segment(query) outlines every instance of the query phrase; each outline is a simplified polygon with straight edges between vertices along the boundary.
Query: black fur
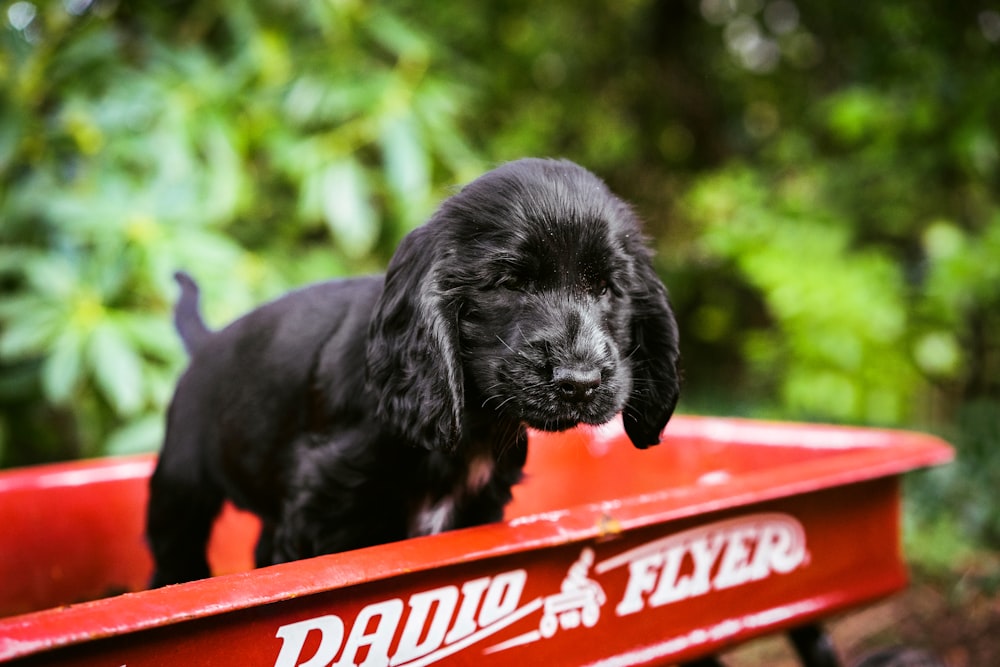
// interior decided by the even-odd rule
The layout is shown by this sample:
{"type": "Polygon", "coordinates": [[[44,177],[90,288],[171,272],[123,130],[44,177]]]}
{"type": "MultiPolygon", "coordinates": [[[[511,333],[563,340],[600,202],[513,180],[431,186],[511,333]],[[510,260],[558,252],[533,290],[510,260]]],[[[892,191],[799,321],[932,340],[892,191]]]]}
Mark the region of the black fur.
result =
{"type": "Polygon", "coordinates": [[[209,576],[204,547],[213,521],[225,497],[261,516],[264,526],[256,555],[260,566],[501,519],[526,458],[526,427],[555,431],[581,424],[603,424],[622,411],[628,437],[640,449],[658,443],[679,393],[677,329],[664,286],[656,276],[635,214],[590,172],[570,162],[530,159],[511,162],[481,177],[444,202],[428,223],[404,238],[384,276],[328,282],[301,289],[254,310],[217,333],[208,331],[197,312],[197,287],[184,275],[176,325],[192,357],[169,409],[165,444],[152,480],[147,529],[156,564],[154,586],[209,576]]]}

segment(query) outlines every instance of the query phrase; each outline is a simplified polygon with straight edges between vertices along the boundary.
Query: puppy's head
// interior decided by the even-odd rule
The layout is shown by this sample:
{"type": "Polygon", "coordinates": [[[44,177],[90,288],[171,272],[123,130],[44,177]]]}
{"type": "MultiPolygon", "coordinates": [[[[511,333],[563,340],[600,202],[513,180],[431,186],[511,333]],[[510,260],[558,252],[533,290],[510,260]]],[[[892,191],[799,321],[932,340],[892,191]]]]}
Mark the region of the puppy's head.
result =
{"type": "Polygon", "coordinates": [[[444,203],[429,223],[406,237],[392,260],[369,335],[369,381],[379,399],[380,417],[394,423],[407,437],[430,448],[453,446],[459,441],[466,407],[543,430],[558,431],[580,424],[603,424],[622,411],[626,430],[636,447],[654,445],[673,411],[679,393],[677,329],[664,288],[655,273],[635,215],[595,175],[570,162],[530,159],[512,162],[482,176],[444,203]]]}

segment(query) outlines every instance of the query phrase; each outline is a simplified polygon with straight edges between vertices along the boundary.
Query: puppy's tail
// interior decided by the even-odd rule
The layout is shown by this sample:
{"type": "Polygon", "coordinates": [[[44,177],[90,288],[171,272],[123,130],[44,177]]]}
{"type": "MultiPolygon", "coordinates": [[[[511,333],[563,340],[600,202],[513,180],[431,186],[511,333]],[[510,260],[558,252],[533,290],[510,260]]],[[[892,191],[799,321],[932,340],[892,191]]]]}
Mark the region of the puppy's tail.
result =
{"type": "Polygon", "coordinates": [[[181,289],[181,295],[175,306],[174,315],[175,326],[189,355],[194,355],[211,335],[211,331],[206,326],[199,312],[199,288],[191,276],[184,272],[178,271],[173,275],[181,289]]]}

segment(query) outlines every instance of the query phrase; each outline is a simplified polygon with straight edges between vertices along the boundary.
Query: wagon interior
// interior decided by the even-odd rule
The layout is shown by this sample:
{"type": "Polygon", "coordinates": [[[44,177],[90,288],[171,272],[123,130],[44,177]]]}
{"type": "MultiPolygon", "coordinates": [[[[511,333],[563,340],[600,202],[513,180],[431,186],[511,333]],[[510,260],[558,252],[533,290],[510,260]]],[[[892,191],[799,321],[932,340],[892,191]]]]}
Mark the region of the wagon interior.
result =
{"type": "MultiPolygon", "coordinates": [[[[553,523],[571,533],[581,522],[592,523],[594,514],[607,520],[607,530],[626,530],[632,522],[647,520],[650,511],[667,518],[688,516],[726,506],[866,479],[936,462],[946,455],[937,443],[915,439],[904,451],[895,445],[899,436],[886,431],[799,426],[724,419],[679,417],[670,422],[663,444],[643,451],[633,448],[617,422],[601,428],[581,428],[562,434],[532,433],[525,481],[516,490],[504,522],[512,528],[535,522],[553,523]]],[[[152,567],[143,536],[147,481],[155,460],[150,455],[43,466],[0,473],[0,522],[3,546],[0,553],[0,616],[10,616],[145,589],[152,567]]],[[[215,575],[252,569],[252,553],[258,525],[253,517],[228,506],[218,521],[209,549],[215,575]]]]}

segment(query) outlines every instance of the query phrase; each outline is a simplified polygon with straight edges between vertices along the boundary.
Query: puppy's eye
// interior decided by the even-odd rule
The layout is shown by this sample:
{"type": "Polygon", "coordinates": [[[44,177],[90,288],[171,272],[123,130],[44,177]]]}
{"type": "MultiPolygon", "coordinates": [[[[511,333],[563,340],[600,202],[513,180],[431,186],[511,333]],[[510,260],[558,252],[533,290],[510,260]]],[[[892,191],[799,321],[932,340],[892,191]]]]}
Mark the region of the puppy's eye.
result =
{"type": "Polygon", "coordinates": [[[577,275],[577,281],[576,288],[580,293],[587,294],[596,298],[602,298],[614,291],[614,285],[612,284],[610,275],[601,270],[596,267],[584,267],[582,271],[577,275]]]}
{"type": "Polygon", "coordinates": [[[614,292],[614,287],[608,279],[599,279],[591,283],[589,287],[591,294],[598,298],[602,298],[613,292],[614,292]]]}

